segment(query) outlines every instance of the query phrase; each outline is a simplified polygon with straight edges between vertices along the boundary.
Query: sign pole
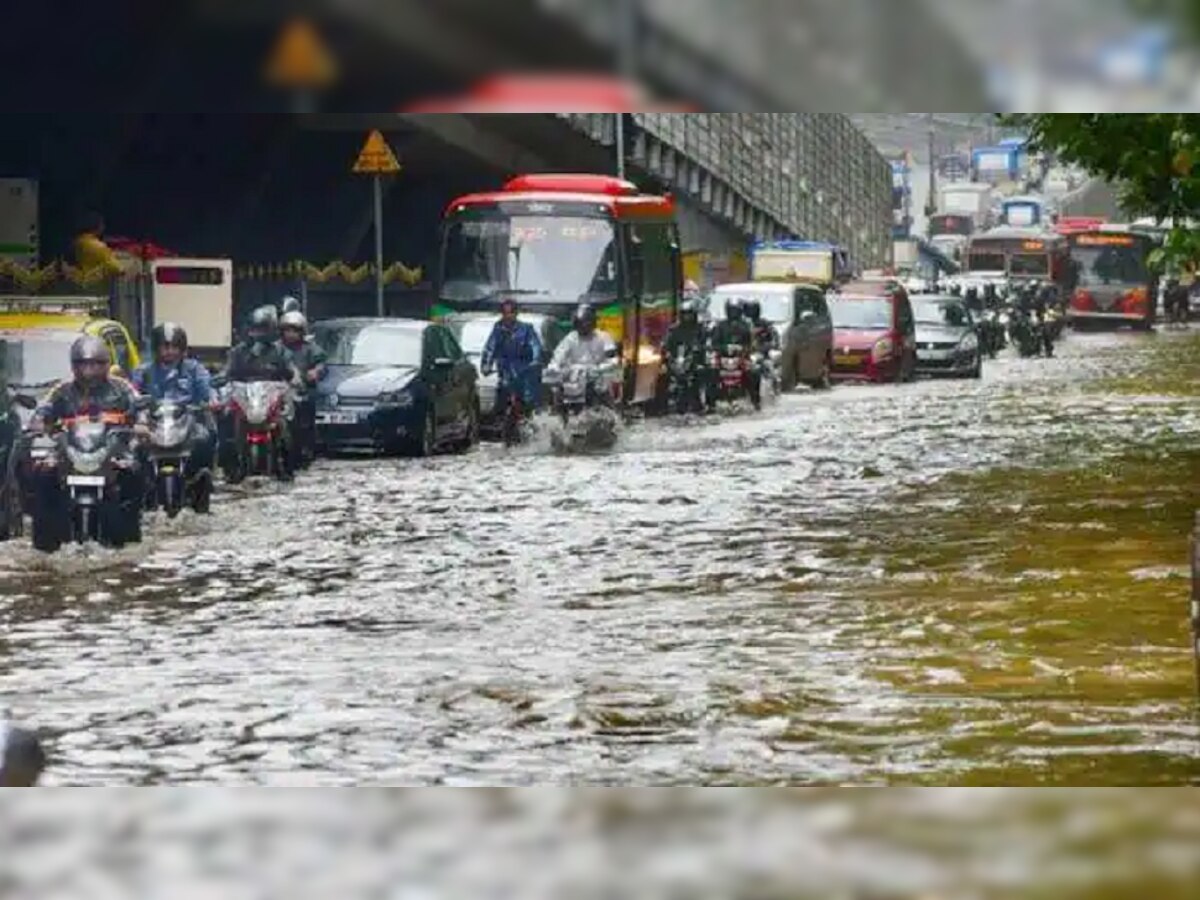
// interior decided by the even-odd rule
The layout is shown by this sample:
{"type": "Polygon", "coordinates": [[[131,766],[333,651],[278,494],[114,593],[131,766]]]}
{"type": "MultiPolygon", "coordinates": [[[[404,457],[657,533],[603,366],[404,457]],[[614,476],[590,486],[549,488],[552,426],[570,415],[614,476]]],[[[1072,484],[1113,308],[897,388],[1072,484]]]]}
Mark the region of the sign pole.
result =
{"type": "Polygon", "coordinates": [[[373,177],[374,205],[375,255],[376,311],[377,316],[381,318],[385,316],[383,273],[383,230],[382,175],[376,173],[373,177]]]}
{"type": "Polygon", "coordinates": [[[374,130],[369,135],[353,167],[354,173],[371,175],[373,186],[373,209],[375,240],[375,288],[376,314],[380,317],[385,317],[383,242],[383,189],[382,180],[385,175],[394,175],[402,169],[399,162],[380,131],[374,130]]]}

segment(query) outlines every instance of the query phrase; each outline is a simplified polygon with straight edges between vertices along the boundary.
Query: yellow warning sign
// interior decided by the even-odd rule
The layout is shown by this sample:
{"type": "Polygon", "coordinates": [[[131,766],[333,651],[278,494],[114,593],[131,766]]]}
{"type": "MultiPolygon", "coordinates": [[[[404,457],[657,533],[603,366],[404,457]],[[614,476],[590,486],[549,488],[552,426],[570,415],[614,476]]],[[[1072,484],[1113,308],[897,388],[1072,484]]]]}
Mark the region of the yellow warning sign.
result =
{"type": "Polygon", "coordinates": [[[399,172],[401,168],[400,163],[383,136],[379,130],[373,130],[369,135],[353,167],[354,173],[367,174],[393,174],[399,172]]]}
{"type": "Polygon", "coordinates": [[[314,26],[306,19],[294,19],[284,29],[267,65],[266,77],[274,85],[290,89],[310,89],[326,86],[336,78],[336,64],[314,26]]]}

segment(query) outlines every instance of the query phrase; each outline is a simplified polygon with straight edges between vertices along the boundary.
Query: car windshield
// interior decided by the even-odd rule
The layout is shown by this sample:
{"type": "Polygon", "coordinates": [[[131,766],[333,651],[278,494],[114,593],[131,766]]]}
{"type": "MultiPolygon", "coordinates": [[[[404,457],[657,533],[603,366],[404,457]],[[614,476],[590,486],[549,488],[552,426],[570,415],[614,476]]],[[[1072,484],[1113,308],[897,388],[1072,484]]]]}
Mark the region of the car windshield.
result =
{"type": "Polygon", "coordinates": [[[892,311],[891,302],[885,299],[859,298],[835,298],[828,303],[834,328],[848,328],[884,330],[892,327],[892,311]]]}
{"type": "Polygon", "coordinates": [[[6,347],[4,358],[5,375],[10,386],[40,386],[49,384],[70,376],[71,371],[69,358],[70,346],[78,337],[76,333],[65,332],[61,335],[31,336],[14,333],[0,336],[6,347]]]}
{"type": "Polygon", "coordinates": [[[420,367],[422,359],[423,330],[412,326],[399,327],[388,325],[326,326],[317,325],[314,329],[314,340],[327,352],[329,365],[406,367],[420,367]]]}
{"type": "Polygon", "coordinates": [[[1150,279],[1145,263],[1144,254],[1134,247],[1107,246],[1103,247],[1076,247],[1072,249],[1072,260],[1077,265],[1078,279],[1077,284],[1082,287],[1121,286],[1145,285],[1150,279]]]}
{"type": "Polygon", "coordinates": [[[912,301],[915,319],[918,324],[940,326],[963,327],[969,325],[970,321],[969,313],[962,301],[948,298],[917,298],[912,301]]]}
{"type": "Polygon", "coordinates": [[[772,323],[779,324],[789,323],[791,319],[791,292],[784,293],[747,290],[731,290],[719,289],[713,293],[710,305],[712,317],[718,321],[724,320],[726,315],[726,302],[731,301],[742,303],[749,301],[759,302],[763,318],[772,323]]]}
{"type": "Polygon", "coordinates": [[[442,295],[446,300],[472,302],[494,298],[498,305],[504,293],[539,297],[551,302],[603,301],[617,297],[618,276],[614,226],[604,219],[583,217],[508,215],[497,213],[484,218],[467,218],[448,225],[443,246],[442,295]]]}

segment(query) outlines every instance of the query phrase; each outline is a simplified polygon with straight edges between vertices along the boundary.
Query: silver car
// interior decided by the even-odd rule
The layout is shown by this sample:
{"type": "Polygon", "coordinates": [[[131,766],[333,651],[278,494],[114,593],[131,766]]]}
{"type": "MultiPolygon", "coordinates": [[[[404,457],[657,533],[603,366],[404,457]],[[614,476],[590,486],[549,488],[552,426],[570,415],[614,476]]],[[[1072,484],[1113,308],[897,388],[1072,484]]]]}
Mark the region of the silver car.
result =
{"type": "Polygon", "coordinates": [[[978,327],[964,301],[958,297],[947,295],[917,295],[910,298],[916,325],[917,357],[916,373],[920,374],[975,378],[980,378],[982,369],[982,353],[979,342],[978,327]]]}
{"type": "MultiPolygon", "coordinates": [[[[477,385],[480,402],[481,418],[486,423],[492,422],[497,416],[498,375],[494,372],[486,376],[481,372],[481,360],[484,347],[495,325],[501,319],[497,313],[460,313],[445,317],[443,321],[454,333],[464,353],[474,366],[479,374],[477,385]]],[[[520,313],[519,319],[537,329],[545,352],[545,363],[567,330],[552,316],[539,313],[520,313]]]]}

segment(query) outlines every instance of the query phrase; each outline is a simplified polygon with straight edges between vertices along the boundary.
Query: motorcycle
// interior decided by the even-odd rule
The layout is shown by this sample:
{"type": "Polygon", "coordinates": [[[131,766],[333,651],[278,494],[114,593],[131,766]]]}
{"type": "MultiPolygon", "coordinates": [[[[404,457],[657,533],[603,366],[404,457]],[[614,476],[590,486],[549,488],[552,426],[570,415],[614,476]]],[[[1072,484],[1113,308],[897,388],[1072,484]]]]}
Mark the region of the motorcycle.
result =
{"type": "MultiPolygon", "coordinates": [[[[712,355],[712,364],[717,373],[717,399],[729,403],[733,403],[750,395],[750,374],[751,362],[744,346],[737,344],[729,344],[714,351],[712,355]]],[[[754,405],[758,408],[761,398],[754,405]]]]}
{"type": "Polygon", "coordinates": [[[677,347],[674,354],[667,363],[669,410],[676,415],[684,415],[690,412],[700,413],[704,410],[705,378],[703,357],[693,348],[681,345],[677,347]]]}
{"type": "Polygon", "coordinates": [[[499,394],[503,399],[504,407],[502,411],[501,428],[501,438],[506,447],[519,445],[526,440],[529,426],[522,394],[521,385],[506,372],[502,370],[499,374],[499,394]]]}
{"type": "Polygon", "coordinates": [[[81,544],[91,541],[114,547],[141,542],[142,499],[139,491],[137,497],[122,497],[122,481],[132,489],[131,471],[135,465],[131,442],[132,430],[122,414],[105,414],[97,419],[80,417],[62,421],[56,435],[36,434],[31,440],[29,454],[39,486],[31,514],[33,547],[44,552],[55,552],[67,540],[81,544]]]}
{"type": "Polygon", "coordinates": [[[783,353],[777,349],[771,349],[765,352],[758,351],[752,354],[750,360],[751,372],[755,377],[751,386],[751,397],[756,409],[760,408],[762,393],[761,389],[763,385],[770,385],[772,396],[777,398],[782,392],[782,381],[780,367],[783,353]],[[756,384],[758,390],[753,390],[756,384]]]}
{"type": "Polygon", "coordinates": [[[1010,316],[1009,329],[1009,339],[1016,347],[1020,356],[1024,358],[1039,356],[1049,345],[1046,339],[1044,323],[1036,313],[1030,313],[1017,308],[1010,316]]]}
{"type": "Polygon", "coordinates": [[[1006,329],[1009,321],[1007,315],[991,308],[983,313],[980,323],[980,342],[982,351],[990,359],[995,359],[999,352],[1007,346],[1006,329]]]}
{"type": "Polygon", "coordinates": [[[150,508],[159,507],[173,520],[189,502],[195,513],[207,513],[211,497],[211,473],[206,470],[197,474],[192,483],[188,484],[186,473],[192,454],[192,435],[198,411],[186,405],[171,403],[159,403],[153,410],[147,452],[152,483],[148,491],[150,508]]]}
{"type": "Polygon", "coordinates": [[[289,432],[294,415],[294,408],[291,385],[285,382],[232,382],[221,388],[226,398],[226,408],[232,421],[232,442],[224,453],[223,467],[226,480],[233,485],[250,476],[267,476],[289,481],[293,474],[289,432]]]}
{"type": "Polygon", "coordinates": [[[561,429],[551,432],[552,443],[559,451],[572,451],[586,449],[609,449],[615,444],[618,434],[619,420],[612,401],[613,382],[606,367],[584,364],[570,366],[564,373],[547,369],[546,380],[553,388],[553,409],[561,424],[561,429]]]}

